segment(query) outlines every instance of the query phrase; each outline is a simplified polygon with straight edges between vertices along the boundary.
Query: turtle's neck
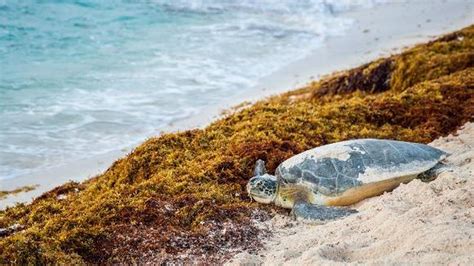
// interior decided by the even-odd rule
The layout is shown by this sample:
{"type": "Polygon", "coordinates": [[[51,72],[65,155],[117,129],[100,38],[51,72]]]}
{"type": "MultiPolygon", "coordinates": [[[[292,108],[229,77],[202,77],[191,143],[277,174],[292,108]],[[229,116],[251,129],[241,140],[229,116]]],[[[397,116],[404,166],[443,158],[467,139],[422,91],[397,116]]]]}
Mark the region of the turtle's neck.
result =
{"type": "Polygon", "coordinates": [[[278,184],[276,196],[274,201],[275,205],[285,208],[289,208],[290,210],[293,206],[297,201],[308,201],[309,194],[307,188],[300,186],[292,184],[291,185],[285,184],[278,184]]]}

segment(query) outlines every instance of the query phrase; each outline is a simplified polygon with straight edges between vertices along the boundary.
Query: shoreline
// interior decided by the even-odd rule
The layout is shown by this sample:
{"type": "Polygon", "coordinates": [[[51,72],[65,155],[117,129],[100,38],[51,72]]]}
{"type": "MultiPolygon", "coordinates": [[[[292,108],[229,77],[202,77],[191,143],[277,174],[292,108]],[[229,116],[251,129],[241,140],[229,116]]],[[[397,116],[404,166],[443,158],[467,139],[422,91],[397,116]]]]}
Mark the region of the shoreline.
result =
{"type": "MultiPolygon", "coordinates": [[[[431,40],[434,36],[450,32],[473,23],[469,10],[473,10],[474,4],[461,0],[443,3],[430,3],[429,7],[424,2],[404,3],[391,3],[364,10],[352,11],[344,14],[355,20],[351,29],[344,36],[334,37],[325,41],[322,46],[316,49],[307,57],[292,63],[268,76],[260,80],[254,88],[252,95],[243,95],[224,101],[220,105],[205,109],[194,117],[177,122],[161,131],[166,132],[172,132],[204,126],[218,118],[221,111],[244,101],[249,101],[253,102],[283,92],[298,88],[312,81],[334,72],[350,68],[383,56],[387,56],[408,46],[431,40]],[[463,14],[456,17],[461,5],[463,14]]],[[[12,190],[25,186],[39,184],[38,188],[28,192],[10,195],[5,199],[0,201],[0,210],[17,202],[27,202],[45,192],[70,180],[77,181],[82,181],[92,177],[107,169],[113,162],[129,153],[133,148],[79,160],[73,163],[10,179],[0,180],[1,190],[12,190]]]]}
{"type": "MultiPolygon", "coordinates": [[[[283,161],[312,148],[351,139],[372,138],[427,143],[442,139],[441,145],[461,144],[470,151],[455,156],[463,166],[472,163],[472,133],[456,142],[449,141],[462,126],[473,122],[474,91],[470,89],[474,81],[473,51],[474,41],[474,23],[466,27],[393,55],[324,78],[305,87],[265,99],[230,113],[202,129],[165,134],[142,143],[123,159],[117,161],[104,173],[81,183],[68,182],[45,193],[29,204],[23,204],[1,211],[0,228],[0,263],[73,264],[126,264],[131,262],[143,264],[188,264],[205,263],[222,264],[235,254],[242,252],[259,252],[274,231],[260,227],[261,222],[269,221],[277,214],[289,214],[284,209],[251,201],[246,189],[257,160],[264,160],[269,173],[273,173],[283,161]]],[[[364,260],[427,259],[432,263],[438,261],[460,261],[446,254],[471,255],[473,248],[463,228],[472,229],[472,181],[458,182],[459,178],[439,178],[431,183],[412,182],[392,192],[395,197],[374,197],[374,205],[355,206],[361,213],[347,218],[357,221],[342,224],[324,238],[324,227],[317,227],[314,234],[297,229],[311,239],[305,243],[301,237],[282,243],[307,251],[319,243],[327,244],[323,250],[306,253],[305,258],[313,259],[319,255],[335,262],[356,262],[364,260]],[[348,237],[347,243],[339,241],[348,237]],[[428,218],[428,223],[419,217],[428,218]]],[[[463,149],[452,146],[455,153],[461,153],[463,149]]],[[[294,252],[284,252],[291,257],[294,252]]]]}

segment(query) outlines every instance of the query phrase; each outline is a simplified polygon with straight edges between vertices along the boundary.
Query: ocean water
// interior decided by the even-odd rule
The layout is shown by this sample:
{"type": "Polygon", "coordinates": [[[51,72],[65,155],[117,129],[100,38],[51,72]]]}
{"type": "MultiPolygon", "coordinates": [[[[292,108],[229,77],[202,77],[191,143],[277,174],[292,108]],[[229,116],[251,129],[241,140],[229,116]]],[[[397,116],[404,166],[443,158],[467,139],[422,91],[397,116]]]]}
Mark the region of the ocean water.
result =
{"type": "Polygon", "coordinates": [[[370,8],[382,1],[307,0],[303,1],[267,0],[135,1],[80,1],[66,0],[36,1],[0,0],[0,179],[11,178],[49,167],[135,145],[148,137],[158,134],[166,125],[198,114],[202,109],[251,89],[259,79],[289,63],[306,55],[330,37],[343,34],[351,29],[352,21],[344,16],[345,12],[359,8],[370,8]]]}

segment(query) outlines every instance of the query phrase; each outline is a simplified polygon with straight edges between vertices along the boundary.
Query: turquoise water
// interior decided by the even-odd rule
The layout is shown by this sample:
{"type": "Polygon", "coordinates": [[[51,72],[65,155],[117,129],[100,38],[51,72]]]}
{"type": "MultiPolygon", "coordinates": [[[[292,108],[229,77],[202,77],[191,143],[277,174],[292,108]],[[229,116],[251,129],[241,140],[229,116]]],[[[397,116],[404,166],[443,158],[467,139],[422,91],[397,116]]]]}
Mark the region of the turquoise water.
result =
{"type": "Polygon", "coordinates": [[[258,79],[303,56],[323,43],[326,38],[342,34],[350,29],[351,21],[343,17],[343,13],[354,8],[370,8],[376,1],[111,1],[0,1],[0,178],[9,178],[97,154],[128,147],[156,134],[166,125],[198,114],[202,109],[250,89],[258,79]]]}

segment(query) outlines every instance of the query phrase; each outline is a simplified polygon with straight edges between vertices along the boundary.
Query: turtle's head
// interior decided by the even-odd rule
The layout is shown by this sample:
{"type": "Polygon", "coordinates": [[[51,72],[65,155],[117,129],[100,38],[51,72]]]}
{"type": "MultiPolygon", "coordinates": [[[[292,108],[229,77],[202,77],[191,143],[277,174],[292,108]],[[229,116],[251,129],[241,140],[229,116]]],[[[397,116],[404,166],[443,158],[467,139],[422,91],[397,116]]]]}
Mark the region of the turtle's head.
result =
{"type": "Polygon", "coordinates": [[[250,179],[247,185],[247,191],[249,195],[253,199],[258,202],[267,204],[273,202],[276,197],[277,191],[277,182],[276,177],[271,175],[267,174],[265,168],[264,161],[258,160],[256,165],[255,172],[254,171],[255,176],[250,179]]]}

